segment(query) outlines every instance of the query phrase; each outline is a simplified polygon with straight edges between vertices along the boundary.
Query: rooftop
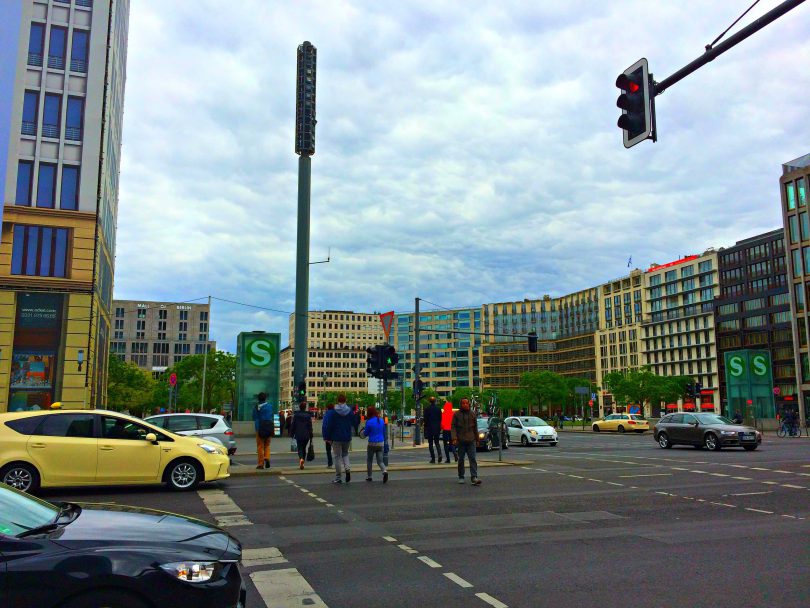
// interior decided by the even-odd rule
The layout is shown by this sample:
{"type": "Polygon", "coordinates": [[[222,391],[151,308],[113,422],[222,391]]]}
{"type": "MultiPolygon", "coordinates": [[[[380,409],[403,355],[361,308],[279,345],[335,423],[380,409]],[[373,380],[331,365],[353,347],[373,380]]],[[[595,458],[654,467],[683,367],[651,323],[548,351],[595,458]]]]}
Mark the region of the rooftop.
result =
{"type": "Polygon", "coordinates": [[[800,157],[788,162],[783,164],[783,175],[802,168],[810,167],[810,153],[800,157]]]}

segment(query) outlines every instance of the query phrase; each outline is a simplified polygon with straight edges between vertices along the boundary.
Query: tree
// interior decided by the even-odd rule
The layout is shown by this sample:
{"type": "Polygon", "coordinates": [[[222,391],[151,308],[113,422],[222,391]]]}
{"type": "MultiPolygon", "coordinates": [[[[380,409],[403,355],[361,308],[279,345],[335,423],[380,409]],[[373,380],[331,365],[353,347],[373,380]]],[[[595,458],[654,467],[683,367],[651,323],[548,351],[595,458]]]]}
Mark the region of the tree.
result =
{"type": "Polygon", "coordinates": [[[568,392],[567,387],[562,377],[555,373],[548,371],[525,372],[521,377],[520,385],[529,399],[538,403],[541,414],[544,409],[551,415],[553,407],[561,405],[565,400],[568,392]]]}
{"type": "Polygon", "coordinates": [[[155,382],[148,373],[140,369],[133,363],[124,362],[115,355],[110,355],[108,370],[108,402],[110,409],[121,410],[128,409],[133,415],[142,415],[144,409],[150,405],[153,389],[155,382]]]}
{"type": "Polygon", "coordinates": [[[205,367],[205,390],[203,396],[202,379],[206,354],[192,355],[185,357],[164,372],[154,388],[150,403],[152,407],[167,407],[169,402],[169,375],[174,372],[177,376],[177,409],[199,409],[201,396],[203,397],[203,412],[213,409],[220,410],[223,403],[236,403],[236,355],[222,351],[207,354],[207,363],[205,367]]]}

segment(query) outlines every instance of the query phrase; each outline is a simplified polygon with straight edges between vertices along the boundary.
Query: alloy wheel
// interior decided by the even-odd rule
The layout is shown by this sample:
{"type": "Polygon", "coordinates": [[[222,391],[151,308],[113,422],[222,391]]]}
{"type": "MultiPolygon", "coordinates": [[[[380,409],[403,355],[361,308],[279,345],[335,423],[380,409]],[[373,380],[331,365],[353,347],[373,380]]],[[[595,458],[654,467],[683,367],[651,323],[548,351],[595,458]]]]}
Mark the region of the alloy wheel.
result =
{"type": "Polygon", "coordinates": [[[171,473],[171,477],[173,485],[178,488],[183,489],[191,487],[196,482],[197,476],[197,471],[194,465],[187,462],[183,462],[174,467],[171,473]]]}
{"type": "Polygon", "coordinates": [[[14,467],[7,471],[3,478],[3,483],[20,491],[27,492],[31,487],[33,483],[33,477],[30,471],[24,467],[14,467]]]}

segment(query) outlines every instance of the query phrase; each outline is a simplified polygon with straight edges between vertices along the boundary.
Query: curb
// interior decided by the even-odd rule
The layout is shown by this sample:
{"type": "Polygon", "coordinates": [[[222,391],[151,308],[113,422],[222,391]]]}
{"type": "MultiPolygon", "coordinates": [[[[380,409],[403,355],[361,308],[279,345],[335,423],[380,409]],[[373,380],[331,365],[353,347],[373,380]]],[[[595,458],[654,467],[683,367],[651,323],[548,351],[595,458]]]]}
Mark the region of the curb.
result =
{"type": "MultiPolygon", "coordinates": [[[[230,477],[247,477],[267,475],[283,475],[287,476],[298,475],[323,475],[334,474],[334,469],[322,466],[315,469],[262,469],[262,470],[251,468],[246,465],[240,465],[238,466],[246,466],[249,470],[242,471],[230,469],[230,477]]],[[[446,464],[425,465],[421,464],[407,465],[393,465],[388,467],[388,471],[394,472],[399,471],[431,470],[440,469],[456,469],[456,463],[446,464]]],[[[485,468],[515,466],[524,466],[532,463],[529,461],[505,461],[500,462],[494,461],[478,461],[478,468],[485,468]]]]}

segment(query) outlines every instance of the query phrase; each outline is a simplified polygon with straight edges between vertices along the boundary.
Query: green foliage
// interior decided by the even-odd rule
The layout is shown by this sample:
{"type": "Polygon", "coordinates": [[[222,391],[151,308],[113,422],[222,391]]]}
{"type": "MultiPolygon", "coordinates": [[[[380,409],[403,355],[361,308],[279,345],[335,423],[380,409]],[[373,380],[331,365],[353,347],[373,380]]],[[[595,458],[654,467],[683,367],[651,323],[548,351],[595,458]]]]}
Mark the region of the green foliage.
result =
{"type": "Polygon", "coordinates": [[[685,376],[658,376],[648,367],[644,367],[638,370],[631,370],[624,372],[611,372],[604,377],[604,385],[613,395],[614,400],[618,405],[640,404],[653,404],[665,402],[674,402],[686,396],[686,387],[693,381],[691,377],[685,376]]]}
{"type": "Polygon", "coordinates": [[[541,411],[544,409],[551,413],[555,406],[558,406],[565,402],[568,395],[568,387],[562,376],[549,371],[536,371],[524,373],[521,377],[520,382],[520,386],[530,402],[536,403],[541,411]]]}
{"type": "Polygon", "coordinates": [[[155,382],[150,375],[133,364],[122,361],[115,355],[110,355],[108,370],[108,408],[120,411],[128,410],[135,415],[141,415],[145,409],[150,406],[155,382]]]}

